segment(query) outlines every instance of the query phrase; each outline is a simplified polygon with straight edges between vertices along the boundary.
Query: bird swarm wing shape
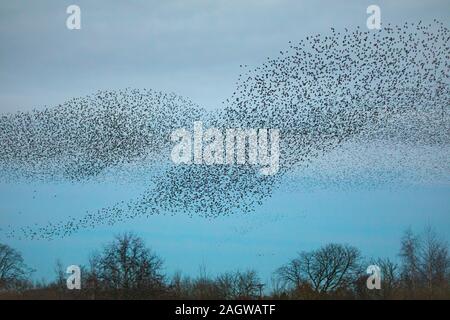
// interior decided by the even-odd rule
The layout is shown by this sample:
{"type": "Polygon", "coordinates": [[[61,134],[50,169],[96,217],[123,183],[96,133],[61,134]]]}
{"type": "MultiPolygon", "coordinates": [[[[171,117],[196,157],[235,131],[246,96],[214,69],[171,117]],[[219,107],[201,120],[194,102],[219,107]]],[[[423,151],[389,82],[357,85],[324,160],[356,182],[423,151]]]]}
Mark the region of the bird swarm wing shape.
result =
{"type": "Polygon", "coordinates": [[[208,111],[177,95],[144,90],[101,91],[87,97],[72,99],[59,106],[34,111],[3,115],[0,119],[0,166],[3,180],[29,179],[81,181],[98,178],[106,170],[114,168],[120,171],[128,164],[147,166],[156,173],[147,190],[130,202],[121,202],[68,220],[10,231],[9,236],[50,239],[69,235],[77,230],[145,215],[182,212],[210,217],[252,211],[272,194],[286,176],[351,140],[445,146],[450,144],[449,30],[440,22],[428,25],[406,23],[402,26],[387,26],[376,32],[351,31],[340,33],[333,29],[329,34],[310,36],[282,52],[279,56],[241,74],[233,94],[219,111],[208,111]],[[198,119],[207,125],[223,128],[278,128],[281,134],[280,172],[272,176],[262,176],[254,167],[238,165],[226,166],[173,165],[170,161],[170,131],[189,126],[198,119]]]}

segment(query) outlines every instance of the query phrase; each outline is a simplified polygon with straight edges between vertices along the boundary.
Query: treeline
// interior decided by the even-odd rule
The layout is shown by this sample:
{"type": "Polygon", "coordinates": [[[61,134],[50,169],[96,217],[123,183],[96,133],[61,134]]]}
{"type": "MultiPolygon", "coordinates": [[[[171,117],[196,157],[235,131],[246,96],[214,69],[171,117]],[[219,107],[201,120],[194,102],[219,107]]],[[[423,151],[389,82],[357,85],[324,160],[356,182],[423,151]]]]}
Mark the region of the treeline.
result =
{"type": "Polygon", "coordinates": [[[66,282],[67,275],[61,263],[57,261],[55,269],[56,277],[52,283],[38,283],[28,280],[33,271],[25,263],[21,254],[7,245],[0,244],[0,299],[197,299],[450,299],[450,259],[447,244],[429,227],[420,234],[416,234],[409,230],[404,233],[401,243],[398,262],[384,258],[374,259],[364,258],[359,250],[353,246],[340,244],[329,244],[315,250],[301,252],[274,272],[270,283],[263,283],[256,270],[236,271],[227,272],[213,277],[208,275],[203,269],[197,277],[192,277],[179,273],[169,276],[165,274],[163,261],[159,256],[146,246],[142,239],[131,233],[118,235],[100,251],[91,254],[88,265],[81,267],[81,290],[68,290],[66,282]],[[381,289],[367,289],[367,265],[377,265],[381,272],[381,289]]]}

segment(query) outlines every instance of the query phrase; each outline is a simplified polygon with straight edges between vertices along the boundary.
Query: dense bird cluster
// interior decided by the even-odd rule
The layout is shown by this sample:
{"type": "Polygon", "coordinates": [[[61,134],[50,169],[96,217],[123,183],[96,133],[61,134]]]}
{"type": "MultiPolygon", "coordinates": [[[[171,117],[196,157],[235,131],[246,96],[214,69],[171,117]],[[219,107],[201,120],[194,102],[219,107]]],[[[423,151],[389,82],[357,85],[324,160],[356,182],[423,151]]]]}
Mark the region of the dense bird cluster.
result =
{"type": "Polygon", "coordinates": [[[29,226],[8,232],[10,236],[47,239],[66,236],[80,229],[116,222],[142,215],[183,213],[208,217],[249,212],[268,198],[287,177],[325,155],[351,143],[374,143],[383,146],[398,144],[440,148],[448,152],[450,143],[450,65],[450,31],[443,24],[436,21],[430,25],[406,23],[402,26],[387,26],[379,31],[352,31],[339,32],[333,29],[329,34],[308,37],[254,69],[245,71],[239,78],[234,94],[224,102],[224,108],[218,112],[209,112],[181,97],[150,91],[132,90],[100,92],[92,96],[70,100],[63,105],[38,111],[5,115],[0,118],[0,167],[3,179],[15,179],[19,177],[81,181],[98,177],[105,170],[129,164],[147,166],[152,163],[161,165],[145,192],[129,202],[123,201],[69,220],[38,226],[29,226]],[[275,128],[281,131],[280,172],[273,176],[262,176],[255,167],[247,165],[175,165],[170,162],[170,131],[179,128],[190,128],[197,119],[210,126],[225,128],[275,128]]]}
{"type": "Polygon", "coordinates": [[[34,179],[62,179],[74,181],[82,180],[96,176],[108,168],[146,160],[155,163],[155,159],[164,157],[164,151],[170,147],[170,133],[177,128],[187,126],[197,119],[204,117],[204,111],[190,101],[179,96],[146,90],[127,89],[119,91],[100,91],[93,95],[81,98],[74,98],[57,107],[5,115],[0,117],[0,147],[2,151],[0,158],[0,167],[2,171],[2,179],[22,177],[30,177],[34,179]]]}

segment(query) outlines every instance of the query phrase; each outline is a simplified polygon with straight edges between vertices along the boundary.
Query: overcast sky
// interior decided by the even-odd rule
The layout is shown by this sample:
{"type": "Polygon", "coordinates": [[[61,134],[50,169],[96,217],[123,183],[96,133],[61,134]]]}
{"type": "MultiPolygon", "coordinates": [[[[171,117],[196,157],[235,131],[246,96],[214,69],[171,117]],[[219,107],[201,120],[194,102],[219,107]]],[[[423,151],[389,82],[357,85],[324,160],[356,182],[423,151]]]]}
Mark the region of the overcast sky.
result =
{"type": "Polygon", "coordinates": [[[44,1],[15,0],[0,2],[0,111],[24,110],[59,104],[72,97],[86,95],[101,89],[110,89],[128,87],[149,88],[181,94],[206,107],[216,107],[231,94],[242,63],[255,67],[269,56],[273,57],[281,50],[288,47],[288,42],[302,39],[305,35],[326,32],[331,27],[340,28],[358,26],[365,27],[367,17],[366,9],[369,4],[376,3],[380,5],[383,22],[399,23],[437,18],[447,22],[450,5],[450,1],[422,0],[369,1],[365,0],[344,1],[254,0],[187,0],[151,1],[147,0],[111,1],[100,0],[44,1]],[[68,30],[65,23],[68,16],[66,9],[69,4],[78,4],[81,9],[82,30],[68,30]]]}

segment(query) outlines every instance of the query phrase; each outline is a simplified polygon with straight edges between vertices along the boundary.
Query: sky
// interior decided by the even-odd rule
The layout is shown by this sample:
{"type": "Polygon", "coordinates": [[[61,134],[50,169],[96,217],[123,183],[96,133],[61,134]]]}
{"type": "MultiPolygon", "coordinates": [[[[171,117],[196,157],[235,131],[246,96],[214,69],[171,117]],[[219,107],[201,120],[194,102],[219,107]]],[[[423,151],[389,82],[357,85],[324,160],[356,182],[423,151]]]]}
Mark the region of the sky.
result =
{"type": "MultiPolygon", "coordinates": [[[[331,27],[340,29],[366,25],[366,9],[373,1],[358,0],[354,1],[224,0],[126,1],[44,1],[34,2],[20,0],[16,1],[3,1],[0,5],[0,39],[2,44],[0,54],[0,104],[3,111],[25,110],[58,104],[72,97],[84,96],[97,90],[129,87],[138,88],[153,88],[159,90],[176,92],[206,107],[216,107],[231,94],[242,65],[256,66],[269,57],[288,47],[288,41],[302,40],[306,35],[329,31],[331,27]],[[65,23],[67,18],[66,9],[69,4],[78,4],[81,9],[81,30],[67,30],[65,23]]],[[[382,11],[382,21],[394,23],[408,21],[431,21],[434,17],[444,21],[448,20],[449,1],[437,1],[399,0],[395,1],[378,1],[382,11]]]]}
{"type": "MultiPolygon", "coordinates": [[[[219,0],[131,1],[32,1],[19,0],[0,2],[0,113],[6,113],[55,106],[73,97],[84,96],[103,89],[147,88],[180,94],[207,108],[218,108],[233,92],[236,81],[244,66],[255,67],[289,47],[289,41],[299,41],[308,35],[328,32],[332,26],[336,29],[366,27],[366,7],[374,3],[380,5],[382,22],[396,23],[438,20],[447,21],[450,2],[434,0],[358,1],[219,0]],[[81,7],[81,30],[67,30],[66,25],[66,7],[75,3],[81,7]]],[[[402,232],[409,226],[418,231],[429,223],[448,240],[450,232],[450,187],[444,185],[384,186],[373,189],[359,185],[348,189],[281,190],[252,215],[212,219],[158,216],[147,219],[141,218],[115,225],[82,231],[68,238],[51,241],[36,241],[0,239],[21,251],[28,264],[35,269],[34,278],[52,280],[55,260],[60,259],[65,264],[85,264],[89,254],[120,232],[135,231],[164,259],[167,273],[179,270],[195,276],[203,264],[211,274],[235,268],[256,268],[267,283],[272,271],[302,250],[307,250],[331,242],[355,244],[368,256],[396,257],[402,232]]],[[[139,184],[90,183],[78,184],[9,184],[1,182],[0,187],[0,225],[47,221],[101,206],[118,197],[130,198],[144,186],[139,184]]]]}

